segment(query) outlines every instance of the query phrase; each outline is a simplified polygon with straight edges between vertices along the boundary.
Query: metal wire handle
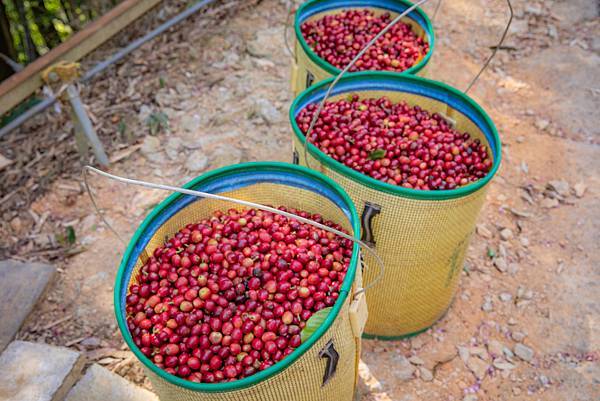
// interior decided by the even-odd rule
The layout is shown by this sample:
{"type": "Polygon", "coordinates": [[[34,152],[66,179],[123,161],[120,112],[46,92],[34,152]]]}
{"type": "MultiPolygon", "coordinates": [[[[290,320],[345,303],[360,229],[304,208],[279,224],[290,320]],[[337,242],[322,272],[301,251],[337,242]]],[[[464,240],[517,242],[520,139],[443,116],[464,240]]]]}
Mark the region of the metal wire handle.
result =
{"type": "Polygon", "coordinates": [[[463,93],[467,94],[468,92],[476,82],[485,70],[489,65],[496,54],[501,47],[508,33],[511,24],[513,19],[514,14],[511,2],[510,0],[506,0],[509,8],[510,16],[507,24],[504,30],[500,40],[497,46],[493,50],[491,54],[486,61],[478,73],[473,79],[463,93]]]}
{"type": "MultiPolygon", "coordinates": [[[[316,113],[314,114],[308,129],[305,135],[305,139],[303,149],[303,155],[307,167],[311,168],[308,156],[308,145],[310,142],[310,135],[321,113],[325,103],[331,94],[334,86],[338,83],[341,78],[364,54],[374,43],[405,16],[422,4],[429,0],[420,0],[395,18],[381,31],[370,41],[369,41],[357,55],[337,76],[329,86],[325,95],[319,104],[316,113]]],[[[506,0],[510,11],[510,16],[498,45],[494,48],[492,53],[480,70],[470,83],[464,92],[465,94],[469,91],[489,65],[502,45],[508,33],[514,14],[511,2],[510,0],[506,0]]],[[[441,0],[439,0],[434,13],[434,18],[437,13],[441,4],[441,0]]]]}
{"type": "Polygon", "coordinates": [[[311,122],[305,136],[303,156],[307,167],[311,168],[308,158],[308,146],[310,139],[310,134],[312,131],[324,106],[334,87],[345,73],[353,66],[376,41],[386,33],[397,23],[403,18],[419,6],[429,0],[420,0],[407,9],[396,17],[392,21],[364,46],[361,50],[350,62],[336,77],[332,83],[330,84],[325,96],[320,103],[315,114],[314,114],[311,122]]]}
{"type": "Polygon", "coordinates": [[[291,15],[292,15],[297,11],[295,10],[294,9],[294,4],[292,1],[290,9],[286,15],[286,17],[284,25],[284,33],[283,31],[285,48],[286,48],[289,54],[292,59],[295,59],[295,56],[290,44],[288,36],[289,30],[290,21],[289,20],[291,15]]]}
{"type": "Polygon", "coordinates": [[[288,218],[297,220],[304,223],[335,234],[358,244],[372,255],[376,261],[379,267],[379,273],[368,285],[358,289],[352,297],[355,298],[362,293],[371,288],[381,280],[385,270],[384,263],[375,250],[361,240],[343,232],[306,218],[268,206],[260,204],[221,195],[166,185],[153,183],[145,181],[132,179],[111,174],[88,165],[83,168],[83,179],[86,190],[97,213],[106,226],[115,234],[124,245],[126,245],[125,241],[106,219],[103,213],[98,207],[88,182],[88,170],[107,178],[127,184],[162,190],[200,197],[236,203],[244,206],[262,210],[281,215],[288,218]]]}

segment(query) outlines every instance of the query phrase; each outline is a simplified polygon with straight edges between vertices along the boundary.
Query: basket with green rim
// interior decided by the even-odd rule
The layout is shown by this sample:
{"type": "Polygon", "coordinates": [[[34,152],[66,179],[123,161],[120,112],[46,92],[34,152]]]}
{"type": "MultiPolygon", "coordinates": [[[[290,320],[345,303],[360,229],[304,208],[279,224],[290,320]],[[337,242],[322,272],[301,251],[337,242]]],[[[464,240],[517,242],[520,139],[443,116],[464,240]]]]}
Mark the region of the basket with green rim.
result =
{"type": "MultiPolygon", "coordinates": [[[[190,400],[215,401],[241,400],[258,401],[323,401],[352,400],[357,379],[361,332],[351,320],[355,301],[354,293],[362,286],[359,249],[355,242],[350,263],[337,300],[322,324],[313,334],[289,355],[271,367],[239,380],[216,383],[198,383],[185,380],[158,368],[135,344],[127,325],[125,308],[128,291],[141,267],[156,248],[185,225],[210,216],[212,212],[240,206],[232,202],[198,197],[178,193],[172,195],[155,207],[139,227],[129,243],[118,271],[114,293],[115,311],[119,327],[125,341],[142,364],[156,392],[162,401],[186,401],[190,400]]],[[[205,174],[186,184],[186,188],[262,204],[279,205],[320,214],[326,219],[336,222],[354,236],[359,233],[359,220],[351,200],[341,187],[330,179],[314,171],[290,164],[273,162],[258,162],[229,166],[205,174]]]]}
{"type": "MultiPolygon", "coordinates": [[[[301,26],[304,22],[321,18],[325,15],[338,13],[342,10],[357,9],[369,9],[377,15],[388,11],[393,18],[414,5],[410,2],[405,0],[353,0],[349,1],[333,0],[311,0],[301,5],[295,14],[294,26],[295,38],[295,59],[292,65],[292,91],[297,95],[308,87],[329,77],[338,75],[341,70],[319,57],[307,43],[301,32],[301,26]]],[[[426,40],[429,46],[428,52],[413,66],[397,74],[412,74],[425,75],[427,65],[433,53],[435,45],[435,39],[433,27],[426,13],[419,8],[416,8],[403,18],[402,22],[409,24],[415,33],[426,40]]]]}
{"type": "MultiPolygon", "coordinates": [[[[495,126],[485,111],[467,95],[443,83],[419,77],[382,72],[358,72],[343,77],[333,89],[329,100],[334,101],[356,94],[361,98],[377,98],[385,96],[395,103],[403,101],[412,106],[417,105],[426,110],[437,113],[454,122],[454,128],[461,132],[467,132],[487,146],[493,162],[491,169],[484,178],[467,185],[449,190],[416,190],[386,183],[358,172],[328,156],[311,143],[305,150],[305,136],[296,123],[296,117],[307,105],[321,102],[334,79],[328,79],[306,90],[296,98],[291,107],[289,116],[292,127],[295,163],[309,166],[333,179],[347,191],[361,215],[362,239],[374,245],[387,268],[377,290],[367,293],[369,316],[364,336],[388,339],[395,339],[413,335],[427,329],[446,313],[455,294],[468,245],[489,184],[499,167],[501,156],[501,143],[495,126]]],[[[369,255],[365,255],[366,266],[373,263],[369,255]]],[[[366,282],[372,273],[366,269],[366,282]]]]}

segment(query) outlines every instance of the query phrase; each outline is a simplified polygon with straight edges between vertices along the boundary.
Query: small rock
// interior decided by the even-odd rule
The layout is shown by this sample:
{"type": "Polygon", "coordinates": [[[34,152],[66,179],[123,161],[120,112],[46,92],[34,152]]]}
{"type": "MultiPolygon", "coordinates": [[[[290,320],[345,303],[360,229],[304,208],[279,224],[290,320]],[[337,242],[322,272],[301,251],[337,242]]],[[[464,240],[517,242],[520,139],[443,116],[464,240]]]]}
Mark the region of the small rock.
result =
{"type": "Polygon", "coordinates": [[[534,351],[530,348],[520,343],[517,343],[514,348],[514,352],[516,356],[523,360],[527,362],[529,362],[533,359],[534,355],[534,351]]]}
{"type": "Polygon", "coordinates": [[[495,360],[494,359],[493,366],[496,368],[500,370],[510,370],[515,368],[515,365],[506,361],[505,361],[502,359],[499,358],[495,360]]]}
{"type": "Polygon", "coordinates": [[[197,172],[202,171],[206,169],[208,165],[208,159],[206,155],[200,150],[195,150],[188,156],[185,163],[185,167],[188,171],[193,172],[197,172]]]}
{"type": "Polygon", "coordinates": [[[530,243],[528,238],[523,236],[522,235],[519,239],[520,242],[523,247],[528,247],[530,243]]]}
{"type": "Polygon", "coordinates": [[[504,346],[499,341],[495,340],[491,340],[487,345],[488,352],[494,357],[497,357],[502,355],[504,346]]]}
{"type": "Polygon", "coordinates": [[[502,257],[498,257],[494,259],[493,263],[497,270],[498,270],[501,272],[506,272],[508,268],[508,266],[506,260],[502,257]]]}
{"type": "Polygon", "coordinates": [[[491,296],[485,296],[484,298],[484,302],[482,306],[482,310],[486,312],[491,312],[493,309],[493,304],[491,296]]]}
{"type": "Polygon", "coordinates": [[[425,341],[423,337],[424,336],[417,336],[415,337],[414,337],[410,340],[411,344],[411,348],[417,350],[421,348],[425,345],[425,341]]]}
{"type": "Polygon", "coordinates": [[[57,347],[44,344],[19,341],[13,341],[0,356],[0,368],[2,372],[0,379],[0,398],[4,401],[41,401],[62,400],[66,392],[76,381],[84,364],[84,358],[78,353],[64,347],[57,347]]]}
{"type": "Polygon", "coordinates": [[[147,135],[144,139],[141,146],[140,150],[144,156],[148,157],[150,154],[157,153],[159,150],[160,145],[160,141],[157,137],[149,135],[147,135]]]}
{"type": "Polygon", "coordinates": [[[557,199],[553,198],[544,198],[540,203],[541,207],[549,209],[551,208],[555,208],[559,206],[559,202],[557,199]]]}
{"type": "Polygon", "coordinates": [[[553,190],[558,194],[564,197],[568,196],[570,192],[570,189],[569,185],[566,181],[562,180],[553,180],[548,183],[547,187],[552,190],[553,190]]]}
{"type": "Polygon", "coordinates": [[[583,197],[587,188],[585,184],[582,182],[578,182],[578,183],[574,185],[573,189],[576,197],[581,198],[583,197]]]}
{"type": "Polygon", "coordinates": [[[535,127],[543,131],[547,129],[550,123],[550,121],[541,118],[537,118],[535,122],[535,127]]]}
{"type": "Polygon", "coordinates": [[[526,335],[522,332],[516,331],[511,334],[512,339],[517,342],[521,342],[525,339],[526,335]]]}
{"type": "Polygon", "coordinates": [[[545,387],[548,387],[550,385],[550,381],[547,376],[543,375],[540,375],[538,379],[541,385],[545,387]]]}
{"type": "Polygon", "coordinates": [[[518,323],[515,319],[511,317],[512,318],[509,318],[507,323],[510,325],[516,325],[518,323]]]}
{"type": "Polygon", "coordinates": [[[400,356],[399,361],[396,366],[394,370],[393,370],[395,377],[402,381],[408,381],[412,379],[416,370],[416,368],[410,363],[408,359],[403,356],[400,356]]]}
{"type": "Polygon", "coordinates": [[[520,167],[524,174],[528,174],[529,172],[528,164],[524,161],[521,161],[520,167]]]}
{"type": "Polygon", "coordinates": [[[85,339],[80,343],[80,344],[86,347],[91,348],[96,348],[100,346],[101,345],[101,341],[99,338],[95,337],[89,337],[85,339]]]}
{"type": "Polygon", "coordinates": [[[424,363],[423,359],[415,355],[413,357],[412,355],[409,359],[410,362],[415,365],[423,365],[424,363]]]}
{"type": "Polygon", "coordinates": [[[477,224],[476,226],[476,230],[477,234],[484,238],[489,239],[491,239],[493,236],[492,232],[483,224],[477,224]]]}
{"type": "Polygon", "coordinates": [[[420,376],[422,380],[426,382],[430,382],[432,381],[434,377],[432,372],[426,368],[422,366],[420,366],[419,369],[420,376]]]}
{"type": "Polygon", "coordinates": [[[512,391],[515,396],[517,396],[521,394],[521,390],[520,388],[515,386],[515,387],[512,388],[512,391]]]}
{"type": "Polygon", "coordinates": [[[478,380],[482,380],[485,378],[489,365],[484,361],[476,357],[470,357],[467,362],[467,366],[473,373],[478,380]]]}
{"type": "Polygon", "coordinates": [[[165,152],[170,159],[173,160],[178,160],[180,156],[180,151],[182,143],[181,139],[177,137],[169,137],[166,144],[165,148],[165,152]]]}
{"type": "Polygon", "coordinates": [[[525,141],[525,137],[523,136],[519,136],[516,138],[516,142],[519,143],[523,143],[525,141]]]}
{"type": "Polygon", "coordinates": [[[70,391],[67,396],[65,401],[103,401],[107,400],[150,401],[158,401],[158,397],[149,391],[133,384],[117,374],[110,371],[96,364],[92,364],[86,373],[74,387],[70,391]]]}
{"type": "Polygon", "coordinates": [[[147,105],[142,105],[138,113],[138,120],[142,125],[146,125],[146,122],[148,118],[152,113],[152,109],[147,105]]]}
{"type": "Polygon", "coordinates": [[[277,109],[270,101],[265,98],[260,98],[255,100],[255,106],[259,115],[269,124],[274,124],[280,121],[282,117],[280,112],[277,109]]]}
{"type": "Polygon", "coordinates": [[[222,144],[217,146],[214,150],[211,155],[210,161],[211,167],[215,168],[239,163],[242,158],[242,151],[237,148],[233,147],[229,145],[222,144]]]}
{"type": "Polygon", "coordinates": [[[473,394],[467,394],[463,399],[463,401],[478,401],[478,399],[477,395],[473,394]]]}
{"type": "Polygon", "coordinates": [[[511,229],[507,228],[506,228],[500,231],[500,238],[505,241],[507,241],[513,238],[513,233],[511,229]]]}
{"type": "Polygon", "coordinates": [[[508,302],[512,300],[512,298],[513,298],[511,294],[506,292],[502,292],[499,296],[500,300],[504,302],[508,302]]]}
{"type": "Polygon", "coordinates": [[[461,346],[457,346],[457,348],[459,356],[463,362],[464,363],[466,364],[470,356],[470,352],[468,348],[466,347],[461,346]]]}
{"type": "Polygon", "coordinates": [[[188,132],[195,132],[201,127],[202,121],[201,117],[197,114],[193,114],[195,115],[184,115],[181,119],[180,124],[183,129],[188,132]]]}

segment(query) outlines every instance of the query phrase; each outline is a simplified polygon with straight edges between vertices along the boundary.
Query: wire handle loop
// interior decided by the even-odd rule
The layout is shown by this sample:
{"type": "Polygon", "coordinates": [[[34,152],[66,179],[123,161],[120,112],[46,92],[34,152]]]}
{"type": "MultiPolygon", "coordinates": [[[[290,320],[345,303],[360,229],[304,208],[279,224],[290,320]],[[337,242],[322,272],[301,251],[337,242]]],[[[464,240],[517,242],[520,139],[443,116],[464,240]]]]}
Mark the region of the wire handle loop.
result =
{"type": "Polygon", "coordinates": [[[289,34],[290,20],[290,16],[293,15],[297,11],[294,9],[294,5],[295,4],[291,3],[290,9],[289,9],[285,19],[283,36],[285,47],[287,51],[292,59],[295,59],[295,56],[289,41],[288,32],[289,34]]]}
{"type": "Polygon", "coordinates": [[[125,245],[127,244],[121,236],[106,219],[97,204],[89,185],[87,178],[87,173],[91,171],[106,178],[127,184],[140,186],[148,188],[157,189],[205,198],[231,202],[241,205],[281,215],[288,218],[297,220],[301,222],[335,234],[358,244],[372,255],[376,261],[379,267],[379,273],[369,284],[359,290],[352,296],[355,297],[371,288],[382,279],[385,269],[383,262],[375,250],[359,239],[343,232],[306,218],[268,206],[256,203],[220,195],[183,188],[127,178],[111,174],[88,165],[83,168],[83,179],[87,192],[96,211],[104,223],[119,239],[125,245]]]}
{"type": "Polygon", "coordinates": [[[386,33],[397,23],[403,18],[418,7],[429,0],[420,0],[408,8],[394,19],[361,49],[361,50],[339,74],[329,86],[324,98],[321,101],[305,135],[304,148],[303,156],[307,167],[311,168],[307,155],[308,151],[307,151],[311,133],[326,102],[335,86],[346,72],[353,66],[376,41],[386,33]]]}
{"type": "Polygon", "coordinates": [[[501,47],[507,35],[513,19],[514,13],[512,5],[510,0],[506,0],[509,9],[510,15],[509,19],[498,44],[494,47],[492,52],[480,70],[475,77],[474,77],[465,90],[464,92],[466,95],[487,68],[498,51],[501,47]]]}

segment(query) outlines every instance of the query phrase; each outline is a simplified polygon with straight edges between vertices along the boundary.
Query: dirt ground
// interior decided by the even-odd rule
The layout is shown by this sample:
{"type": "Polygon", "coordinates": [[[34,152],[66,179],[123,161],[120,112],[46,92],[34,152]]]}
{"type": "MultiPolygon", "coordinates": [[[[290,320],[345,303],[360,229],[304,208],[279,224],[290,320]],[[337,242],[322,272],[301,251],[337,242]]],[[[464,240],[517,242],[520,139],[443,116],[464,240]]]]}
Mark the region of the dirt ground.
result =
{"type": "MultiPolygon", "coordinates": [[[[364,340],[359,396],[362,401],[473,400],[600,400],[600,257],[597,252],[600,239],[600,119],[600,17],[596,0],[514,1],[515,19],[506,44],[470,93],[491,115],[503,140],[503,165],[492,184],[469,250],[458,294],[449,313],[428,332],[403,342],[364,340]]],[[[113,173],[179,185],[207,170],[241,161],[264,160],[291,161],[288,109],[292,99],[289,87],[290,58],[283,43],[283,25],[291,3],[266,0],[254,4],[233,3],[222,18],[210,14],[190,19],[146,45],[83,90],[103,140],[111,150],[113,173]]],[[[73,168],[65,168],[47,183],[47,190],[29,206],[15,205],[16,212],[3,222],[13,258],[54,260],[60,275],[18,337],[74,347],[87,353],[89,358],[142,385],[149,386],[132,354],[123,346],[113,314],[112,292],[115,275],[124,247],[99,220],[82,188],[79,169],[83,160],[69,153],[73,168]],[[77,241],[61,254],[41,252],[56,244],[56,232],[73,226],[77,241]]],[[[505,2],[445,0],[434,23],[438,40],[428,76],[464,89],[498,40],[508,15],[505,2]]],[[[166,193],[136,188],[92,177],[94,191],[110,223],[128,239],[145,215],[166,193]]],[[[57,135],[74,148],[70,124],[46,115],[14,135],[57,135]]],[[[433,2],[424,8],[432,13],[433,2]]]]}

